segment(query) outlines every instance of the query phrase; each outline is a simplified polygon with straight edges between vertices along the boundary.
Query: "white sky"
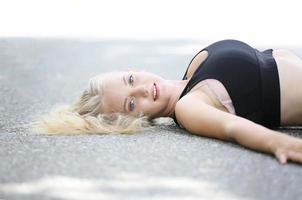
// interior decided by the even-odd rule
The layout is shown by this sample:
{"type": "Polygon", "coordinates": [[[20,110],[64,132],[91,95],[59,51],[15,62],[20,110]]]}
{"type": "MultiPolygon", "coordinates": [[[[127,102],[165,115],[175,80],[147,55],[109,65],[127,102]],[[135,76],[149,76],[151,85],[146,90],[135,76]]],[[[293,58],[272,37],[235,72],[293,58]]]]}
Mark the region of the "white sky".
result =
{"type": "Polygon", "coordinates": [[[248,43],[263,45],[269,44],[302,46],[302,8],[298,0],[254,0],[250,1],[238,0],[206,0],[154,0],[150,1],[138,0],[109,0],[105,1],[99,0],[54,0],[48,1],[44,0],[0,0],[0,37],[11,37],[15,36],[28,37],[85,37],[105,39],[198,39],[208,41],[231,38],[242,40],[248,43]]]}

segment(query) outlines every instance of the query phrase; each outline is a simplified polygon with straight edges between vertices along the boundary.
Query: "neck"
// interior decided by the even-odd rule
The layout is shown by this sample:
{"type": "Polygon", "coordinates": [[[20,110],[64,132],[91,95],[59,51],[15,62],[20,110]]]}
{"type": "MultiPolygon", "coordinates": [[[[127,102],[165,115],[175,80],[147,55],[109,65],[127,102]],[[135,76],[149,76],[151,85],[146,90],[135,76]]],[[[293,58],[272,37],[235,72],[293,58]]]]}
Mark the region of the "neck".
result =
{"type": "Polygon", "coordinates": [[[181,94],[188,82],[188,80],[168,80],[168,83],[170,86],[169,90],[171,91],[171,96],[169,100],[168,104],[164,112],[163,113],[163,117],[174,117],[175,113],[175,108],[177,101],[178,101],[181,94]]]}

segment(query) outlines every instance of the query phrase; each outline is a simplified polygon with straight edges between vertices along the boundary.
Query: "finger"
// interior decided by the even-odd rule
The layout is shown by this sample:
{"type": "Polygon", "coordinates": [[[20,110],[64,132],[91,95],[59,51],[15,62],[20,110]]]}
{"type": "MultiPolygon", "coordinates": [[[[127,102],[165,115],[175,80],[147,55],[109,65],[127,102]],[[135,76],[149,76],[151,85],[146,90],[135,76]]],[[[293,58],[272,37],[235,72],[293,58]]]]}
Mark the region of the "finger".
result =
{"type": "Polygon", "coordinates": [[[282,164],[286,164],[287,163],[287,159],[285,155],[283,153],[280,158],[281,165],[282,164]]]}
{"type": "Polygon", "coordinates": [[[282,164],[286,164],[287,160],[286,156],[283,152],[282,154],[277,154],[276,157],[277,157],[279,162],[282,164]]]}
{"type": "Polygon", "coordinates": [[[295,161],[300,162],[302,163],[302,153],[298,152],[290,151],[288,154],[288,158],[291,160],[295,161]]]}

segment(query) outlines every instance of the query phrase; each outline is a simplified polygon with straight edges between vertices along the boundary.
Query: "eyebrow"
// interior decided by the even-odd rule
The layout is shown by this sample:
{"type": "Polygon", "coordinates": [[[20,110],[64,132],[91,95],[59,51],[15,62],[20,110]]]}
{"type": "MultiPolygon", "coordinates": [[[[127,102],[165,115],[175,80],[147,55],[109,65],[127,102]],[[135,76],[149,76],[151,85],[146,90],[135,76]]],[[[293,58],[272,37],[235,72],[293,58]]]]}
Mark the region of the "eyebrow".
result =
{"type": "Polygon", "coordinates": [[[123,76],[123,80],[126,86],[127,86],[127,80],[126,82],[125,76],[123,76]]]}
{"type": "MultiPolygon", "coordinates": [[[[124,101],[123,105],[124,111],[127,111],[126,106],[127,98],[125,98],[124,101]]],[[[127,86],[127,82],[125,78],[125,76],[123,76],[123,80],[125,85],[127,86]]]]}

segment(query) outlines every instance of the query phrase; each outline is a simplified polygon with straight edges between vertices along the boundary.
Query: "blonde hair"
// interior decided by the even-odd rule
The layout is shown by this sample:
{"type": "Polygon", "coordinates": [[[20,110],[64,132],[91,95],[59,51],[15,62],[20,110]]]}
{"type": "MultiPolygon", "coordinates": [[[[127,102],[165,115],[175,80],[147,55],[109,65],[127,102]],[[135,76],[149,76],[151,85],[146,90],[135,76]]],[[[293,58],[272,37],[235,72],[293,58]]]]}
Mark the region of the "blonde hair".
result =
{"type": "Polygon", "coordinates": [[[132,116],[120,113],[102,114],[103,98],[103,89],[105,85],[104,76],[109,74],[102,74],[94,77],[89,80],[89,86],[84,90],[79,98],[71,105],[60,106],[52,110],[48,115],[41,117],[36,121],[32,123],[34,129],[41,133],[50,134],[65,134],[69,135],[82,134],[112,134],[117,133],[126,134],[130,134],[150,129],[151,126],[147,117],[141,115],[137,117],[132,116]]]}

